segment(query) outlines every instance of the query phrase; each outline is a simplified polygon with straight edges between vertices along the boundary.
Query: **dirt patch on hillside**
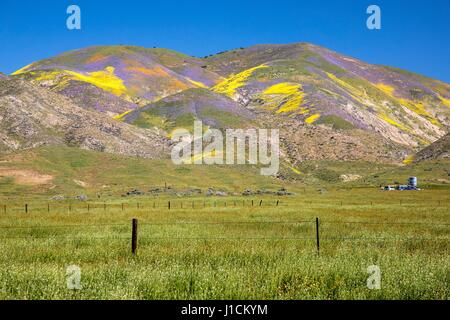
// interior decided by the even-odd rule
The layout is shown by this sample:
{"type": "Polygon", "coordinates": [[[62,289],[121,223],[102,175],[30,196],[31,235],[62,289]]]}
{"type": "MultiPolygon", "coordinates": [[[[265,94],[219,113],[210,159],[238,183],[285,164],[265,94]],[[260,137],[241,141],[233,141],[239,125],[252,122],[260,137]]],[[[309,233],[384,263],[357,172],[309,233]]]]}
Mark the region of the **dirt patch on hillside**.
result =
{"type": "Polygon", "coordinates": [[[344,174],[340,176],[340,179],[344,182],[349,182],[356,181],[362,178],[360,175],[352,174],[344,174]]]}
{"type": "Polygon", "coordinates": [[[77,185],[82,187],[85,188],[87,187],[87,183],[83,181],[74,179],[74,181],[73,179],[74,183],[78,184],[77,185]]]}
{"type": "Polygon", "coordinates": [[[41,174],[35,171],[31,170],[24,169],[20,169],[0,168],[0,178],[5,177],[10,177],[14,178],[14,179],[17,184],[28,185],[42,185],[47,184],[52,181],[54,177],[50,175],[41,174]]]}

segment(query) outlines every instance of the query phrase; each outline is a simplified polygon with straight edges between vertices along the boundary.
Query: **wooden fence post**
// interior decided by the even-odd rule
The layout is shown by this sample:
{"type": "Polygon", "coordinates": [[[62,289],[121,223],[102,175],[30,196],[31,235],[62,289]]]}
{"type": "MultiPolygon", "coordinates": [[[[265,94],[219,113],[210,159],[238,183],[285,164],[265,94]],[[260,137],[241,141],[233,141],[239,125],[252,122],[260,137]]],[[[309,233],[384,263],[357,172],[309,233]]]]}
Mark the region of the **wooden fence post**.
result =
{"type": "Polygon", "coordinates": [[[25,213],[28,213],[28,204],[25,204],[25,213]]]}
{"type": "Polygon", "coordinates": [[[317,252],[318,256],[320,253],[320,246],[319,229],[319,218],[316,217],[316,238],[317,252]]]}
{"type": "Polygon", "coordinates": [[[171,204],[169,200],[168,202],[168,210],[170,210],[171,206],[171,204]]]}
{"type": "Polygon", "coordinates": [[[276,205],[277,207],[279,204],[279,200],[277,200],[276,205]]]}
{"type": "Polygon", "coordinates": [[[87,209],[89,213],[90,210],[90,204],[87,204],[87,209]]]}
{"type": "Polygon", "coordinates": [[[47,212],[48,211],[49,214],[50,210],[50,204],[48,202],[47,210],[48,208],[47,212]]]}
{"type": "Polygon", "coordinates": [[[263,200],[260,200],[260,203],[259,205],[261,208],[263,200]]]}
{"type": "Polygon", "coordinates": [[[138,220],[135,218],[133,218],[132,221],[132,254],[135,255],[136,255],[137,245],[137,240],[138,224],[138,220]]]}

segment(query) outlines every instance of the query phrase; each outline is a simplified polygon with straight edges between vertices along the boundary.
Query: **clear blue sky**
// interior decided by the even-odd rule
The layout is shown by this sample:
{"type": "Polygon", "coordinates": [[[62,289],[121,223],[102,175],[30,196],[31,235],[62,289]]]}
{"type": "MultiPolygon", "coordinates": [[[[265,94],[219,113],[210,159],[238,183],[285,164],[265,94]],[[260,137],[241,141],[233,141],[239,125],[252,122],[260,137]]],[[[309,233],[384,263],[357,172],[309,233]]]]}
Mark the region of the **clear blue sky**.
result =
{"type": "Polygon", "coordinates": [[[375,0],[371,1],[361,0],[306,0],[285,1],[245,0],[210,1],[196,0],[137,0],[117,1],[95,0],[0,0],[0,71],[10,73],[29,63],[69,50],[93,45],[124,44],[171,48],[191,55],[202,56],[229,49],[265,43],[311,42],[371,63],[395,66],[442,80],[450,84],[450,0],[375,0]],[[71,4],[80,5],[82,12],[82,31],[69,31],[66,27],[66,8],[71,4]],[[378,4],[382,10],[382,28],[379,32],[366,29],[366,8],[371,4],[378,4]]]}

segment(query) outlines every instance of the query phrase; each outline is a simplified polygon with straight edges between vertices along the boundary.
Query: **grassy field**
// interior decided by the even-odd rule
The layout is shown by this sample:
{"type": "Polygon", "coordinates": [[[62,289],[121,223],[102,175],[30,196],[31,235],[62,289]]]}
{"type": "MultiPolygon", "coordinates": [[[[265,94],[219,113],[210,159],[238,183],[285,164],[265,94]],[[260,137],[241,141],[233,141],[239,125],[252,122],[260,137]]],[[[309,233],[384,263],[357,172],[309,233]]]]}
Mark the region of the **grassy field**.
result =
{"type": "Polygon", "coordinates": [[[209,188],[224,189],[230,192],[241,192],[246,188],[254,189],[259,188],[276,189],[286,184],[279,180],[262,176],[256,167],[243,165],[229,166],[209,166],[203,165],[187,166],[176,166],[169,160],[150,160],[96,152],[66,147],[45,147],[20,152],[13,154],[0,156],[0,197],[23,198],[37,197],[46,198],[55,195],[75,196],[82,194],[95,198],[98,194],[104,197],[119,197],[126,192],[136,188],[145,191],[154,186],[162,186],[166,183],[180,190],[190,188],[209,188]],[[15,173],[16,179],[7,175],[11,171],[15,173]],[[48,177],[49,181],[38,181],[44,177],[48,177]],[[22,182],[16,178],[22,178],[22,182]]]}
{"type": "Polygon", "coordinates": [[[415,192],[383,192],[373,188],[324,189],[298,187],[296,196],[278,198],[273,196],[205,198],[130,197],[124,198],[109,196],[100,202],[52,201],[39,197],[28,200],[28,213],[24,212],[25,199],[0,197],[0,298],[5,299],[446,299],[450,298],[449,239],[449,189],[438,189],[415,192]],[[81,290],[68,290],[66,269],[70,264],[81,267],[81,290]],[[367,268],[372,264],[381,268],[381,290],[367,289],[367,268]],[[139,219],[137,256],[131,254],[131,218],[139,219]],[[320,255],[317,251],[315,217],[319,217],[320,255]],[[171,211],[166,207],[170,199],[171,211]],[[3,203],[8,205],[5,213],[3,203]]]}

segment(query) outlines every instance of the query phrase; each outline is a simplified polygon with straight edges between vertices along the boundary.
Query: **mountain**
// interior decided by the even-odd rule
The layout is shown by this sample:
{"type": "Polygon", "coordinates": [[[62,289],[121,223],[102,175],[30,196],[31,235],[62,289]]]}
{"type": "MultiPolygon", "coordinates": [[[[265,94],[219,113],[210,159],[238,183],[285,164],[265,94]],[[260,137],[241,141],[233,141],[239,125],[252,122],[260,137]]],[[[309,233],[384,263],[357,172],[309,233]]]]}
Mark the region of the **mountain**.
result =
{"type": "Polygon", "coordinates": [[[35,82],[72,98],[78,96],[86,96],[91,98],[77,98],[83,107],[118,115],[149,103],[190,88],[208,87],[222,80],[221,76],[202,68],[202,60],[164,49],[147,49],[139,47],[125,46],[101,46],[71,51],[52,58],[33,63],[17,71],[13,75],[35,82]]]}
{"type": "Polygon", "coordinates": [[[165,139],[155,130],[145,130],[116,121],[105,115],[98,112],[83,109],[73,103],[70,99],[41,87],[36,86],[23,80],[6,78],[0,80],[0,153],[5,153],[17,150],[51,145],[68,146],[74,146],[82,149],[147,158],[161,157],[164,152],[165,139]]]}
{"type": "Polygon", "coordinates": [[[25,80],[67,97],[75,104],[85,109],[97,111],[141,128],[159,128],[168,136],[171,130],[178,127],[191,128],[194,119],[202,119],[207,125],[218,128],[255,126],[280,129],[281,153],[293,170],[303,162],[324,160],[386,162],[399,163],[447,134],[450,126],[450,85],[430,78],[386,66],[372,65],[312,44],[297,43],[284,45],[260,45],[228,51],[202,58],[196,58],[170,50],[155,48],[151,49],[129,46],[100,46],[71,51],[58,56],[33,63],[15,72],[12,78],[25,80]]]}

